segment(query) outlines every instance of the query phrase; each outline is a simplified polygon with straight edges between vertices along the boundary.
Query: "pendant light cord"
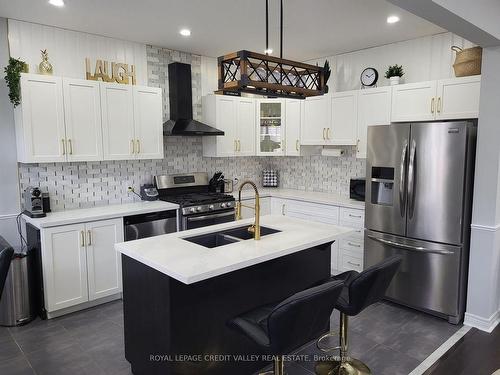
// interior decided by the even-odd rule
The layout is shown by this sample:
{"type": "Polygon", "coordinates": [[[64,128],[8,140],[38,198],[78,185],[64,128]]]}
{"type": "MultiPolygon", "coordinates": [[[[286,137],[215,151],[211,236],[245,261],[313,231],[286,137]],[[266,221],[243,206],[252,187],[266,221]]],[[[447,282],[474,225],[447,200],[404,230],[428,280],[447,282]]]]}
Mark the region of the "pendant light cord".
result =
{"type": "Polygon", "coordinates": [[[265,52],[267,56],[268,55],[269,45],[269,7],[268,0],[266,0],[266,48],[265,52]]]}
{"type": "Polygon", "coordinates": [[[280,9],[280,57],[282,60],[283,56],[283,0],[281,0],[280,9]]]}

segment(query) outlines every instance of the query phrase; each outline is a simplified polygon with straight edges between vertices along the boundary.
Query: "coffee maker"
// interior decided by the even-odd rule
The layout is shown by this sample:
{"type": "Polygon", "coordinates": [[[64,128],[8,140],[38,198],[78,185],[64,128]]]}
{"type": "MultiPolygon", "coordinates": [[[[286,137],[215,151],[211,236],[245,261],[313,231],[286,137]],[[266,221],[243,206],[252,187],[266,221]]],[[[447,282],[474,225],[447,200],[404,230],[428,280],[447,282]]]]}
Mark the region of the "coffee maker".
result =
{"type": "Polygon", "coordinates": [[[28,216],[34,218],[38,218],[45,217],[46,213],[44,212],[43,201],[43,196],[40,188],[36,187],[28,187],[24,192],[24,209],[23,213],[28,216]]]}

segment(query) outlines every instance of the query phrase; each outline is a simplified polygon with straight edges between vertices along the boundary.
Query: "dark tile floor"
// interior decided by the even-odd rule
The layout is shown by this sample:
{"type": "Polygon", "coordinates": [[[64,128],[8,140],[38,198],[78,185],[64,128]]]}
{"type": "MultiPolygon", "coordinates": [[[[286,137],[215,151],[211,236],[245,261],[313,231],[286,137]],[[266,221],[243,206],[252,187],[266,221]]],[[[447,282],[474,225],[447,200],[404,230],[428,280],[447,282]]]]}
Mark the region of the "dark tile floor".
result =
{"type": "MultiPolygon", "coordinates": [[[[123,320],[122,303],[118,301],[48,321],[37,320],[23,327],[9,328],[0,327],[0,375],[6,375],[131,375],[130,367],[124,357],[123,336],[123,320]]],[[[351,354],[368,364],[374,375],[389,375],[408,374],[431,353],[460,328],[445,321],[388,303],[380,303],[370,307],[358,316],[350,319],[350,336],[351,354]]],[[[308,360],[287,364],[288,375],[313,375],[314,357],[322,354],[312,343],[302,348],[297,354],[307,355],[308,360]]],[[[332,324],[337,328],[339,316],[335,312],[332,316],[332,324]]]]}

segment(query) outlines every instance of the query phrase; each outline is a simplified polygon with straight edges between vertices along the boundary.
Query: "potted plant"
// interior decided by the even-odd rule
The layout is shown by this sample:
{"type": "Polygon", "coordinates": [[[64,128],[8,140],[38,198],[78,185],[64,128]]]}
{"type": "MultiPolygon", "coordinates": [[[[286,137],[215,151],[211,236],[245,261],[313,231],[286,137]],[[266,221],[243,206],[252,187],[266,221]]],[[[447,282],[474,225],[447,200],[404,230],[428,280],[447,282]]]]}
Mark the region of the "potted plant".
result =
{"type": "Polygon", "coordinates": [[[15,107],[20,104],[21,95],[20,80],[20,72],[27,72],[27,65],[24,61],[17,59],[13,58],[9,58],[9,64],[3,69],[6,74],[5,78],[9,91],[9,98],[11,102],[15,107]]]}
{"type": "Polygon", "coordinates": [[[400,83],[400,78],[404,75],[404,71],[402,66],[397,64],[395,65],[389,66],[385,74],[385,78],[390,79],[390,84],[392,85],[396,85],[400,83]]]}

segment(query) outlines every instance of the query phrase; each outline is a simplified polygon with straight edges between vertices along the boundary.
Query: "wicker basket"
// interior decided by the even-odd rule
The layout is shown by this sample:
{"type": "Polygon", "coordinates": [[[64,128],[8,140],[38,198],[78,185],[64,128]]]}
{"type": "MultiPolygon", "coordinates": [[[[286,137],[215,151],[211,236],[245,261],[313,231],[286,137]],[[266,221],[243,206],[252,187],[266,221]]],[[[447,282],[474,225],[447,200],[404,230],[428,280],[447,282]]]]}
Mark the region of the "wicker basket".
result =
{"type": "Polygon", "coordinates": [[[454,68],[456,77],[461,77],[468,76],[477,75],[481,74],[482,52],[482,47],[472,47],[474,48],[463,49],[457,46],[452,46],[451,49],[456,52],[456,58],[453,67],[454,68]]]}

